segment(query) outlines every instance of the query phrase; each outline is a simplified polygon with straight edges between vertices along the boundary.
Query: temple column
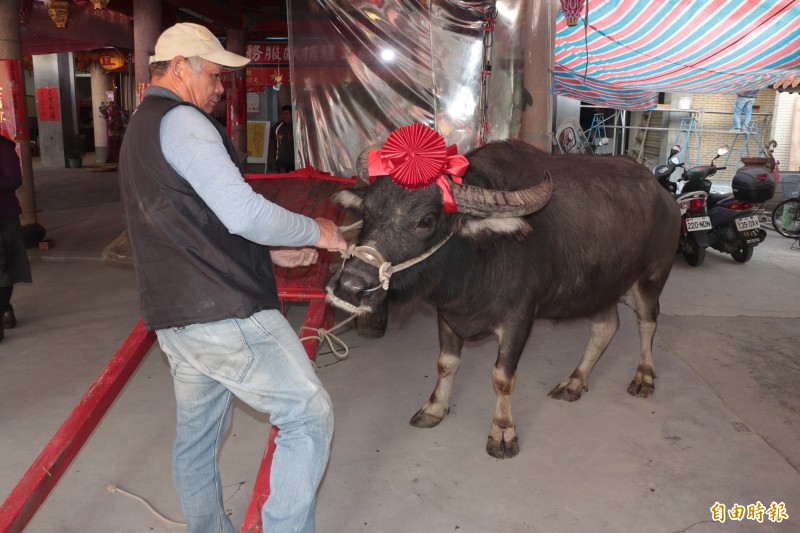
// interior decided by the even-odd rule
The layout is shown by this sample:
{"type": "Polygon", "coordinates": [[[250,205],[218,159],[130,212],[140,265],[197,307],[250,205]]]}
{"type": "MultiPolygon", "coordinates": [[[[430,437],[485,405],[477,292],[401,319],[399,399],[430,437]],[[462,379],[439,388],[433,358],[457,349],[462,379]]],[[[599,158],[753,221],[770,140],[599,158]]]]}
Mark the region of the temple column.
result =
{"type": "Polygon", "coordinates": [[[71,52],[33,55],[34,83],[36,89],[57,89],[58,98],[51,104],[58,109],[58,116],[49,121],[40,115],[39,119],[40,149],[40,162],[43,167],[54,168],[67,166],[64,151],[64,142],[68,137],[79,134],[75,106],[75,92],[74,61],[71,52]]]}
{"type": "Polygon", "coordinates": [[[108,158],[108,143],[107,124],[104,118],[99,111],[100,105],[108,100],[107,95],[107,91],[111,90],[111,80],[105,73],[105,71],[98,62],[94,61],[90,64],[92,106],[95,154],[95,160],[99,163],[105,163],[108,158]]]}
{"type": "Polygon", "coordinates": [[[153,54],[156,42],[161,31],[162,0],[133,0],[134,34],[134,54],[136,95],[134,105],[138,106],[142,97],[144,90],[150,83],[149,58],[153,54]]]}
{"type": "Polygon", "coordinates": [[[520,134],[522,140],[548,153],[552,153],[552,144],[554,105],[554,97],[551,93],[551,89],[555,36],[555,22],[559,6],[556,0],[530,0],[525,2],[524,31],[524,44],[523,85],[532,96],[533,104],[527,107],[523,113],[520,134]]]}

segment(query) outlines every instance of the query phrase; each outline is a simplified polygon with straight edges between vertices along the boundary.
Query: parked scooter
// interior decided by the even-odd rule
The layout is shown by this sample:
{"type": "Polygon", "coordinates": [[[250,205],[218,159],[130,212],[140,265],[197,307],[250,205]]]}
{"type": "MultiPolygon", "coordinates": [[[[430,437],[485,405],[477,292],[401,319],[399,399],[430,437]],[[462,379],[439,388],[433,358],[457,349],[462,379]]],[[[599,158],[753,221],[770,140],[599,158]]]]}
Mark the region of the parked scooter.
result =
{"type": "Polygon", "coordinates": [[[702,191],[689,191],[685,193],[677,194],[677,183],[669,179],[676,169],[683,166],[677,156],[681,149],[681,145],[674,145],[671,150],[667,164],[655,167],[653,171],[658,183],[669,192],[676,195],[676,200],[681,210],[681,231],[679,241],[678,252],[682,254],[689,265],[698,266],[702,264],[705,256],[705,248],[709,245],[708,232],[713,227],[707,212],[706,201],[709,193],[702,191]]]}
{"type": "Polygon", "coordinates": [[[715,166],[713,161],[729,152],[727,145],[718,149],[718,154],[709,165],[695,167],[684,171],[682,179],[686,181],[681,193],[704,192],[708,194],[707,206],[712,228],[708,236],[710,246],[719,251],[731,254],[735,261],[742,263],[749,261],[753,253],[753,248],[766,238],[766,231],[760,227],[760,219],[755,215],[759,207],[753,204],[765,202],[773,196],[775,189],[775,180],[771,172],[766,168],[743,167],[738,170],[732,180],[732,192],[723,194],[710,194],[711,183],[708,177],[725,168],[715,166]]]}

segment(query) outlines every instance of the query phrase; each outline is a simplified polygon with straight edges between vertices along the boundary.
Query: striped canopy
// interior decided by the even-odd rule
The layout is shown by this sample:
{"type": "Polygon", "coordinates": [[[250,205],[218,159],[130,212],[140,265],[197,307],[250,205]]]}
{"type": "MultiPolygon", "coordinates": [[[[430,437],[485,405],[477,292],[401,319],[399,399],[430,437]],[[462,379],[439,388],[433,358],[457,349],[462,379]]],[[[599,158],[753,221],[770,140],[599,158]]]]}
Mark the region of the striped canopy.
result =
{"type": "Polygon", "coordinates": [[[656,105],[658,92],[683,92],[704,94],[735,93],[748,89],[766,87],[781,79],[800,74],[800,0],[589,0],[588,26],[584,26],[585,18],[580,19],[577,26],[567,27],[563,13],[558,14],[555,53],[554,92],[596,105],[622,109],[653,109],[656,105]]]}

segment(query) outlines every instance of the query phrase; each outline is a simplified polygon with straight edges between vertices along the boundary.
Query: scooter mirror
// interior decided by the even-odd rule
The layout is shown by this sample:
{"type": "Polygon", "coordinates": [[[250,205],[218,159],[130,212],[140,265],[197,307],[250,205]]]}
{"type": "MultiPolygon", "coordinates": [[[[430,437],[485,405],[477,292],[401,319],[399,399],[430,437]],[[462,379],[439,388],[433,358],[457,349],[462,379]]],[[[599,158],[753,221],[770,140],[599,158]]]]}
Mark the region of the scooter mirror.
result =
{"type": "Polygon", "coordinates": [[[722,145],[718,150],[718,156],[722,156],[727,154],[728,152],[729,154],[730,148],[726,145],[722,145]]]}
{"type": "Polygon", "coordinates": [[[675,145],[671,148],[670,155],[673,156],[679,153],[682,149],[683,148],[679,145],[675,145]]]}
{"type": "Polygon", "coordinates": [[[675,155],[673,155],[669,158],[669,162],[672,164],[676,165],[680,164],[680,159],[675,155]]]}

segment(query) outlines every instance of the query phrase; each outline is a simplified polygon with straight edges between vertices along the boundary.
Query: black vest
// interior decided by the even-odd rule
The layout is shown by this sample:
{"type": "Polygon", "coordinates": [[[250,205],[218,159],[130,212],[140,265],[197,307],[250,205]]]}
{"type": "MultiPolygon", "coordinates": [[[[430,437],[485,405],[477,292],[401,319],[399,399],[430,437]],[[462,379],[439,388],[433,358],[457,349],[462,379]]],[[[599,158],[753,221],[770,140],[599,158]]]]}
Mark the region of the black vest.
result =
{"type": "MultiPolygon", "coordinates": [[[[181,177],[164,158],[160,143],[160,125],[165,113],[179,105],[192,105],[185,102],[157,96],[146,96],[131,119],[121,148],[119,170],[122,200],[131,244],[144,321],[148,330],[211,322],[232,317],[245,318],[263,309],[279,309],[279,301],[268,247],[231,234],[186,180],[181,177]]],[[[225,131],[212,117],[204,113],[219,131],[231,159],[238,164],[234,149],[225,131]]]]}

